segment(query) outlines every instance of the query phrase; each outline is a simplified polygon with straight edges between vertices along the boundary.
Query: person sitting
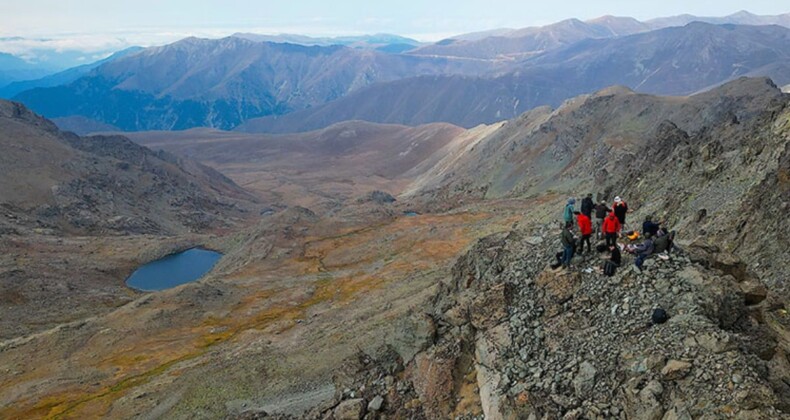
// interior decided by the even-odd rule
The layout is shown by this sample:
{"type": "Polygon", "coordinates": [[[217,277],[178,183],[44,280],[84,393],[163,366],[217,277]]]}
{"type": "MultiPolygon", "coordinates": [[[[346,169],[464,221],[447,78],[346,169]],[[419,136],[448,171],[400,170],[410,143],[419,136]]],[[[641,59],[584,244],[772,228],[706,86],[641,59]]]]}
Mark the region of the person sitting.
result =
{"type": "Polygon", "coordinates": [[[644,221],[642,227],[642,233],[649,233],[655,237],[657,235],[660,228],[660,222],[658,223],[652,221],[652,216],[647,216],[644,221]]]}
{"type": "Polygon", "coordinates": [[[580,230],[581,236],[579,243],[579,255],[584,254],[584,248],[585,242],[587,244],[588,252],[592,254],[592,248],[590,238],[592,235],[592,226],[591,221],[589,217],[583,213],[579,212],[575,212],[577,218],[577,222],[580,230]]]}
{"type": "Polygon", "coordinates": [[[666,229],[661,228],[657,233],[654,240],[654,253],[662,253],[667,251],[669,247],[669,235],[666,229]]]}
{"type": "Polygon", "coordinates": [[[617,241],[617,235],[621,228],[620,223],[613,211],[604,220],[602,228],[605,238],[607,246],[611,245],[615,245],[617,241]]]}
{"type": "Polygon", "coordinates": [[[651,234],[645,234],[645,238],[644,242],[635,246],[627,248],[633,253],[637,255],[635,262],[636,267],[642,272],[642,266],[644,262],[649,256],[653,254],[654,250],[654,244],[653,239],[651,234]]]}
{"type": "Polygon", "coordinates": [[[620,265],[622,261],[621,253],[620,248],[616,245],[610,245],[608,248],[610,252],[610,258],[604,261],[601,268],[603,274],[610,277],[614,275],[617,269],[620,265]]]}

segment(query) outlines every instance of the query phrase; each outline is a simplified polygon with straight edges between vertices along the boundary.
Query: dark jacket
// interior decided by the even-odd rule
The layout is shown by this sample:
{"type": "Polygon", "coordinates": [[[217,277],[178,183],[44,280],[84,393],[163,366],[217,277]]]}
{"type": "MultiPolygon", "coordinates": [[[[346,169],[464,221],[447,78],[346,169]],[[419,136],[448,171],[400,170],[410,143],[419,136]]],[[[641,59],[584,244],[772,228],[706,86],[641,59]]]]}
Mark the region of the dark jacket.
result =
{"type": "Polygon", "coordinates": [[[595,206],[595,214],[596,218],[600,219],[604,219],[609,212],[611,212],[611,208],[610,210],[606,205],[602,204],[599,204],[595,206]]]}
{"type": "Polygon", "coordinates": [[[613,210],[620,223],[623,224],[626,222],[626,214],[628,210],[628,208],[627,204],[623,201],[622,202],[613,206],[613,210]]]}
{"type": "Polygon", "coordinates": [[[585,197],[582,201],[581,205],[581,209],[580,212],[588,217],[590,217],[592,213],[594,206],[593,200],[589,197],[585,197]]]}
{"type": "Polygon", "coordinates": [[[575,246],[575,239],[572,233],[567,229],[563,229],[563,230],[561,234],[561,242],[564,248],[565,247],[571,247],[575,246]]]}
{"type": "Polygon", "coordinates": [[[615,246],[613,252],[612,250],[610,260],[618,266],[620,266],[620,265],[622,261],[621,256],[621,252],[619,248],[620,247],[615,246]]]}
{"type": "Polygon", "coordinates": [[[658,233],[660,226],[660,225],[651,221],[644,221],[642,229],[644,234],[645,233],[649,233],[654,236],[658,233]]]}
{"type": "Polygon", "coordinates": [[[657,253],[663,252],[667,250],[669,245],[669,234],[665,234],[660,236],[657,236],[653,242],[654,244],[654,252],[657,253]]]}
{"type": "Polygon", "coordinates": [[[654,251],[654,243],[652,238],[648,238],[642,243],[638,245],[634,248],[634,253],[647,256],[651,255],[654,251]]]}

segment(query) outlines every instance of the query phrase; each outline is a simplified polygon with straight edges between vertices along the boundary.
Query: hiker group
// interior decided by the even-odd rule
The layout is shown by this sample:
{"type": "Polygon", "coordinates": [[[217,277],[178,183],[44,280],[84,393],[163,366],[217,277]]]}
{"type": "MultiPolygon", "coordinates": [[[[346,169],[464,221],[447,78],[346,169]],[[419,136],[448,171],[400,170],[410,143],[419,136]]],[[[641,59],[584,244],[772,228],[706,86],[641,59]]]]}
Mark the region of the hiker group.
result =
{"type": "Polygon", "coordinates": [[[609,258],[604,261],[601,268],[603,274],[611,276],[622,263],[622,251],[636,255],[634,265],[641,271],[645,260],[653,255],[666,259],[673,248],[674,231],[670,232],[660,221],[654,221],[652,216],[646,217],[642,225],[641,233],[637,230],[625,231],[627,224],[628,205],[620,196],[615,197],[611,209],[603,199],[596,204],[591,193],[582,200],[579,212],[575,210],[576,199],[569,198],[563,212],[563,220],[560,238],[563,249],[556,256],[557,262],[551,266],[556,270],[560,267],[570,268],[572,259],[577,253],[580,255],[609,252],[609,258]],[[598,243],[594,252],[591,242],[592,235],[598,243]],[[617,240],[627,240],[629,244],[620,244],[617,240]],[[594,213],[595,222],[591,221],[594,213]]]}

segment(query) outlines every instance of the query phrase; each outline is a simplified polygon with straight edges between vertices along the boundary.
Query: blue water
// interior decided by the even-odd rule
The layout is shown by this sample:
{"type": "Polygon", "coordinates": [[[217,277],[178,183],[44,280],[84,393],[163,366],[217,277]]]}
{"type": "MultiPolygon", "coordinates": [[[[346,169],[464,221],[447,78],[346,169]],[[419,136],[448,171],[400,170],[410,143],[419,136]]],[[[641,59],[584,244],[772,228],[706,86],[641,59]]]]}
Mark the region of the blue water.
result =
{"type": "Polygon", "coordinates": [[[135,270],[126,282],[129,287],[143,291],[157,291],[171,288],[179,285],[197,280],[209,271],[223,255],[216,252],[198,248],[194,248],[179,253],[170,255],[146,264],[135,270]]]}

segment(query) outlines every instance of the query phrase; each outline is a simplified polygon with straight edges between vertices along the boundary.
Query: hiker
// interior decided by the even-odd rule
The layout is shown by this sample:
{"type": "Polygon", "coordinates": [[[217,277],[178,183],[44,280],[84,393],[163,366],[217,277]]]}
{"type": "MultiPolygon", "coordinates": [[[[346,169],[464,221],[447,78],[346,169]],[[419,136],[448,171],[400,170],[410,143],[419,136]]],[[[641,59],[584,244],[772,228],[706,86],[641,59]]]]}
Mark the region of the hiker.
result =
{"type": "Polygon", "coordinates": [[[612,277],[615,273],[617,268],[621,265],[622,259],[620,248],[616,245],[610,245],[608,248],[610,252],[610,258],[607,260],[605,260],[602,266],[602,270],[603,274],[612,277]]]}
{"type": "Polygon", "coordinates": [[[584,248],[585,242],[587,244],[588,252],[592,254],[592,248],[590,238],[592,235],[592,226],[590,218],[586,215],[580,212],[575,212],[581,236],[579,243],[579,253],[580,255],[584,254],[584,248]]]}
{"type": "Polygon", "coordinates": [[[614,212],[611,212],[604,220],[602,226],[602,230],[604,234],[606,243],[607,246],[616,245],[618,232],[620,231],[621,225],[614,212]]]}
{"type": "Polygon", "coordinates": [[[596,220],[595,228],[596,236],[599,240],[603,238],[602,230],[601,230],[603,222],[607,214],[611,211],[606,204],[605,200],[601,200],[599,204],[594,207],[596,220]]]}
{"type": "Polygon", "coordinates": [[[618,195],[614,200],[613,210],[620,223],[621,226],[625,226],[626,220],[626,214],[628,211],[628,206],[626,202],[621,199],[618,195]]]}
{"type": "Polygon", "coordinates": [[[660,229],[657,233],[654,240],[654,253],[661,253],[667,251],[669,244],[669,236],[665,229],[660,229]]]}
{"type": "Polygon", "coordinates": [[[633,252],[636,256],[635,264],[638,269],[642,272],[642,266],[644,262],[649,256],[653,254],[654,250],[654,244],[653,239],[651,234],[645,234],[645,241],[633,247],[628,248],[630,252],[633,252]]]}
{"type": "Polygon", "coordinates": [[[589,193],[582,201],[580,210],[582,214],[584,214],[588,219],[591,218],[592,212],[594,207],[594,203],[592,198],[593,194],[589,193]]]}
{"type": "Polygon", "coordinates": [[[659,230],[654,240],[654,253],[660,253],[665,252],[670,255],[673,245],[673,240],[675,235],[674,231],[670,232],[665,228],[661,227],[659,230]]]}
{"type": "Polygon", "coordinates": [[[573,218],[575,210],[574,206],[576,201],[575,199],[571,197],[568,200],[566,205],[564,209],[563,218],[565,225],[573,222],[573,218]]]}
{"type": "Polygon", "coordinates": [[[573,256],[576,244],[576,239],[572,233],[573,225],[572,223],[567,223],[563,229],[560,237],[563,248],[563,254],[562,265],[565,269],[570,268],[570,263],[573,256]]]}
{"type": "Polygon", "coordinates": [[[642,228],[642,234],[650,233],[654,238],[658,233],[660,228],[661,222],[656,223],[652,221],[652,216],[648,215],[643,223],[642,228]]]}

